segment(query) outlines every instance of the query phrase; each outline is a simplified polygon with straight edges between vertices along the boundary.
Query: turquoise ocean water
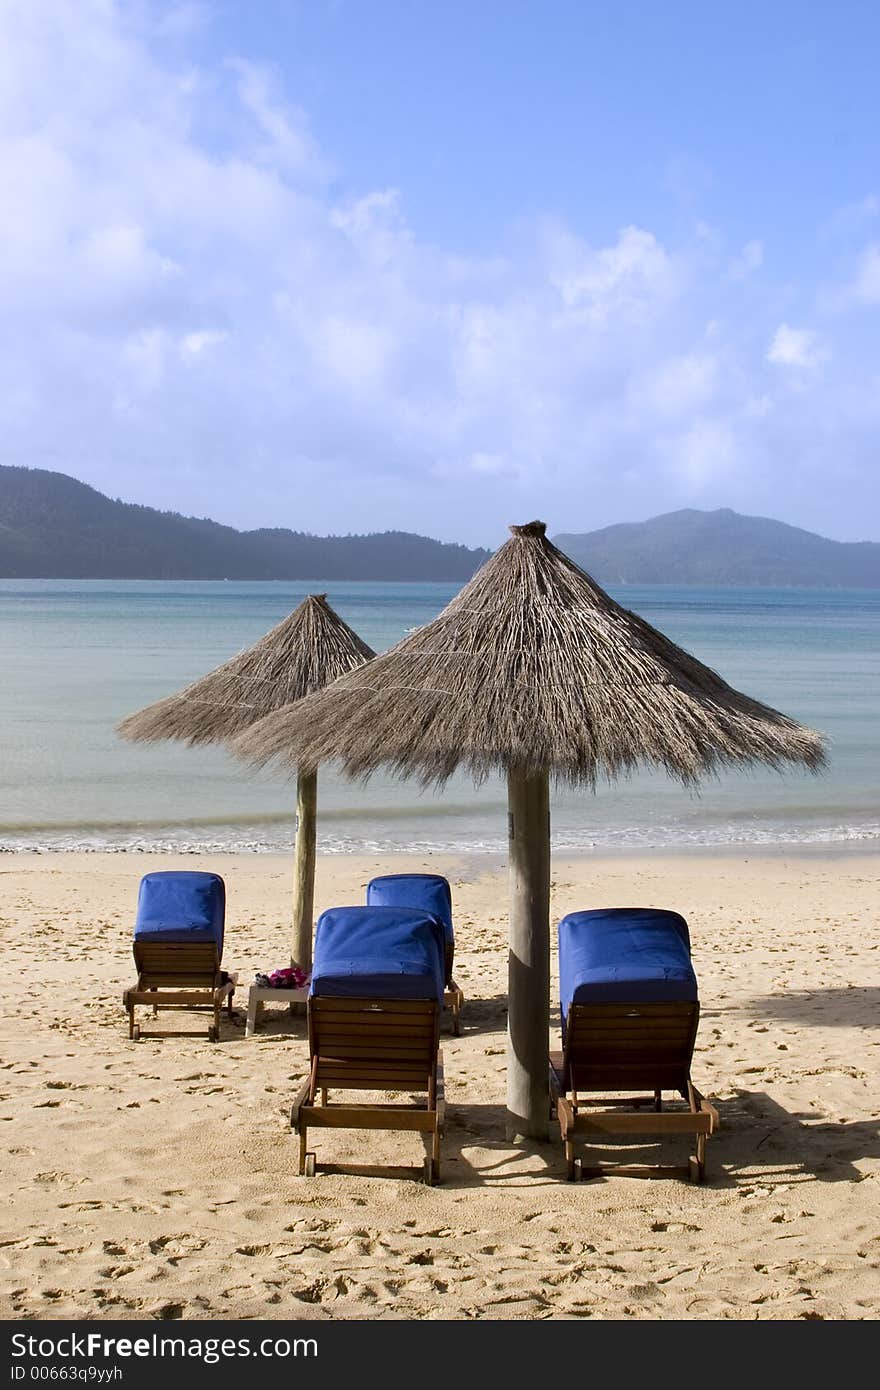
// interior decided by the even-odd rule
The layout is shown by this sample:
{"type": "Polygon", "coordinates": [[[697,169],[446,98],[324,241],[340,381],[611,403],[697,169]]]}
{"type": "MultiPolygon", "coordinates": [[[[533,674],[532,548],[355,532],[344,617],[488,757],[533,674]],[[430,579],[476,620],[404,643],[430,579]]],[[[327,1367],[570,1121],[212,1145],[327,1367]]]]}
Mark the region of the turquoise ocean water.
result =
{"type": "MultiPolygon", "coordinates": [[[[113,726],[122,716],[177,689],[254,642],[312,590],[326,588],[332,605],[378,651],[394,643],[410,628],[430,621],[456,591],[453,584],[0,581],[0,849],[237,850],[269,851],[289,848],[293,834],[294,786],[277,772],[252,773],[219,749],[128,745],[117,738],[113,726]]],[[[708,782],[698,796],[657,775],[643,775],[594,793],[559,791],[553,799],[553,842],[557,849],[770,845],[869,844],[880,839],[880,592],[629,588],[611,592],[744,691],[823,731],[830,739],[830,770],[818,777],[757,771],[708,782]]],[[[467,778],[456,779],[439,795],[381,775],[354,787],[327,769],[321,772],[319,838],[320,850],[499,851],[505,847],[506,801],[500,781],[475,789],[467,778]]]]}

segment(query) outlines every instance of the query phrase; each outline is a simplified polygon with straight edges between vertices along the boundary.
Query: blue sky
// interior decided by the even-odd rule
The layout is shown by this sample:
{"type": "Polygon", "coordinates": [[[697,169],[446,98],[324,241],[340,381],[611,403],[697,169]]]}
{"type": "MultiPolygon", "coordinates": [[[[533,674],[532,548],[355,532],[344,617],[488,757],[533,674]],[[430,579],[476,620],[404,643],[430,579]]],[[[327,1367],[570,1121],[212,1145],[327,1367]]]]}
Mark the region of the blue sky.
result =
{"type": "Polygon", "coordinates": [[[0,0],[0,289],[7,328],[0,351],[0,460],[68,471],[115,495],[247,526],[274,524],[321,532],[399,528],[489,545],[501,540],[508,522],[542,515],[553,530],[582,530],[685,506],[726,507],[780,518],[843,539],[880,538],[877,447],[880,410],[880,171],[878,167],[880,10],[876,4],[516,3],[393,3],[389,0],[0,0]]]}
{"type": "Polygon", "coordinates": [[[215,60],[230,46],[282,64],[291,88],[307,108],[317,139],[340,157],[342,181],[366,188],[394,186],[405,190],[408,219],[418,237],[491,253],[518,219],[553,213],[568,218],[591,240],[610,240],[625,220],[648,225],[662,238],[686,234],[694,213],[723,223],[727,236],[749,240],[759,216],[776,251],[815,268],[816,256],[804,239],[804,218],[819,226],[833,207],[860,199],[877,168],[877,67],[880,56],[880,9],[873,3],[834,6],[782,0],[708,4],[703,0],[619,4],[577,3],[401,2],[296,3],[268,0],[249,7],[223,0],[209,45],[215,60]]]}

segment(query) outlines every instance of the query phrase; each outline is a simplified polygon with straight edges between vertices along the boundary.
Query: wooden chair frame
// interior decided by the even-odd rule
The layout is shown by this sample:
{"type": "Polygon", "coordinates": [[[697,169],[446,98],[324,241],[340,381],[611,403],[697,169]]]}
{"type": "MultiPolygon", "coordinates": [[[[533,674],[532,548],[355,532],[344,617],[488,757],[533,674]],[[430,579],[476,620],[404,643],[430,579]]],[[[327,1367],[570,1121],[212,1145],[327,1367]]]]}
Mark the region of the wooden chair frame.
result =
{"type": "Polygon", "coordinates": [[[208,1037],[213,1043],[219,1040],[221,1010],[225,1001],[230,1016],[237,977],[221,970],[218,946],[213,942],[172,943],[134,940],[133,949],[138,976],[136,985],[124,992],[123,1003],[129,1018],[129,1039],[136,1040],[150,1036],[194,1036],[189,1031],[147,1033],[135,1021],[135,1006],[140,1005],[151,1006],[155,1016],[160,1009],[212,1011],[213,1021],[208,1028],[208,1037]]]}
{"type": "Polygon", "coordinates": [[[316,1155],[308,1150],[308,1130],[312,1127],[371,1129],[421,1132],[425,1138],[424,1180],[430,1185],[440,1180],[440,1142],[445,1120],[443,1063],[439,1045],[440,1004],[434,1001],[311,996],[308,1007],[310,1070],[295,1099],[291,1111],[291,1127],[299,1137],[299,1174],[314,1177],[316,1170],[316,1155]],[[409,1103],[337,1103],[330,1100],[330,1090],[426,1092],[426,1100],[409,1103]]]}
{"type": "Polygon", "coordinates": [[[585,1133],[599,1142],[604,1135],[626,1136],[687,1134],[695,1136],[695,1152],[689,1159],[687,1172],[694,1183],[704,1181],[706,1140],[721,1127],[718,1112],[692,1085],[690,1067],[699,1019],[699,1003],[677,1002],[573,1004],[569,1010],[564,1052],[550,1055],[551,1108],[559,1122],[564,1147],[569,1180],[604,1171],[646,1174],[656,1173],[658,1169],[608,1164],[588,1170],[575,1155],[574,1136],[585,1133]],[[687,1110],[663,1111],[663,1091],[675,1091],[687,1102],[687,1110]],[[608,1096],[603,1093],[650,1089],[651,1095],[608,1096]]]}

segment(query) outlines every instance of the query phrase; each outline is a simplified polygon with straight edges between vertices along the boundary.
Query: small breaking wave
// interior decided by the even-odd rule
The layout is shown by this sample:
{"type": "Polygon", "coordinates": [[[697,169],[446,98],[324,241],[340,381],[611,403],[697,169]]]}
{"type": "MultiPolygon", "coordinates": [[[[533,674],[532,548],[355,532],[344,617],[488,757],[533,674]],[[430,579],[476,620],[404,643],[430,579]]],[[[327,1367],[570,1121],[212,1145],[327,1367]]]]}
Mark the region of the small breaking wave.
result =
{"type": "MultiPolygon", "coordinates": [[[[158,826],[146,825],[25,827],[0,831],[0,853],[239,854],[275,854],[292,852],[295,831],[293,819],[266,816],[243,825],[209,821],[158,826]]],[[[555,853],[749,847],[867,846],[880,840],[880,821],[826,823],[746,822],[735,816],[717,823],[681,824],[556,825],[551,838],[555,853]]],[[[359,817],[343,826],[332,819],[319,822],[318,849],[323,854],[504,854],[508,846],[501,816],[454,826],[454,818],[440,817],[427,835],[424,820],[387,819],[377,814],[370,825],[359,817]]]]}

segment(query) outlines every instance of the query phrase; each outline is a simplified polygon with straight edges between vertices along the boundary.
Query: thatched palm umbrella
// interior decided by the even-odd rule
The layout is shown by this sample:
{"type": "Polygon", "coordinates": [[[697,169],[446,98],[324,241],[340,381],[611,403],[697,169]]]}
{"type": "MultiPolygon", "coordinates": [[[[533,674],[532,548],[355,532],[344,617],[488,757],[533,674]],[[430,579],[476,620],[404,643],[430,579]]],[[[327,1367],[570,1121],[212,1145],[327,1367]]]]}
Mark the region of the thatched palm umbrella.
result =
{"type": "MultiPolygon", "coordinates": [[[[255,645],[176,694],[163,699],[124,719],[117,728],[122,736],[133,741],[181,740],[189,744],[227,743],[272,712],[310,695],[371,659],[375,654],[326,602],[326,594],[311,595],[255,645]]],[[[309,970],[311,964],[316,832],[317,777],[315,768],[300,771],[297,781],[297,817],[294,894],[293,959],[309,970]]]]}
{"type": "Polygon", "coordinates": [[[263,720],[235,742],[235,751],[260,764],[276,757],[288,765],[312,767],[335,759],[349,776],[364,776],[383,765],[428,784],[442,784],[460,766],[480,780],[498,766],[507,773],[509,808],[510,936],[508,1034],[508,1109],[511,1134],[546,1135],[549,1014],[549,779],[594,787],[600,777],[611,780],[642,765],[659,766],[687,784],[723,767],[758,762],[778,766],[793,762],[816,770],[824,759],[820,736],[737,691],[639,617],[618,605],[584,572],[546,539],[543,522],[511,528],[513,535],[435,619],[375,659],[366,670],[349,673],[324,690],[263,720]]]}

